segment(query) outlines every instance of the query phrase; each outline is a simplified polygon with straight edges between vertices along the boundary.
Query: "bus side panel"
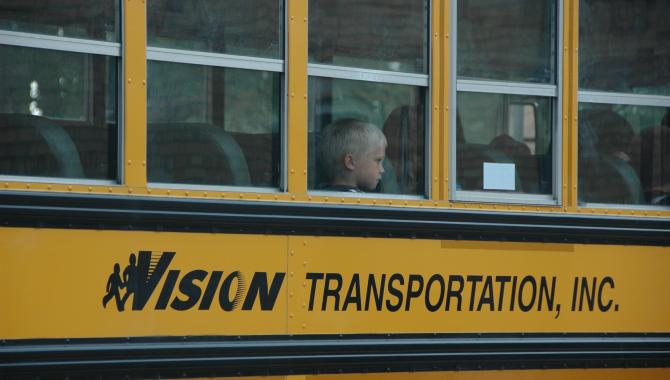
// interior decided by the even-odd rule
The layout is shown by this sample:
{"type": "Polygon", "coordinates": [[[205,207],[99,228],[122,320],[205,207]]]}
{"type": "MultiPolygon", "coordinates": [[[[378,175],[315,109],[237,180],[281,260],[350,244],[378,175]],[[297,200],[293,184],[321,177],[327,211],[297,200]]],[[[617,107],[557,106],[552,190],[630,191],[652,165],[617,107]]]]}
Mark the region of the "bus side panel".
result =
{"type": "Polygon", "coordinates": [[[2,282],[0,324],[0,339],[15,339],[162,336],[257,334],[285,334],[287,306],[286,281],[286,256],[287,238],[283,236],[268,236],[151,232],[0,228],[0,278],[2,282]]]}

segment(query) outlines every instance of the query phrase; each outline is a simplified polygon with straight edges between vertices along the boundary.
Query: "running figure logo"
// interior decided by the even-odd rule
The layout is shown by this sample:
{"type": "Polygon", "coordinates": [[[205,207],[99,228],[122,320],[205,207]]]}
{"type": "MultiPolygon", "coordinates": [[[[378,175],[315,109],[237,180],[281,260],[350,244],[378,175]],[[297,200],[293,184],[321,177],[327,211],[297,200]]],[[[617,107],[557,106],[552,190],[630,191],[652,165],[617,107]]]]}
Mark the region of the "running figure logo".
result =
{"type": "Polygon", "coordinates": [[[102,305],[105,309],[107,304],[113,297],[115,299],[117,310],[122,312],[126,308],[134,310],[142,310],[146,304],[167,269],[175,254],[175,252],[152,253],[151,251],[139,251],[137,255],[131,252],[128,261],[129,262],[121,274],[121,267],[119,263],[114,264],[113,273],[109,275],[106,285],[106,293],[102,299],[102,305]],[[132,294],[132,301],[128,301],[132,294]]]}
{"type": "Polygon", "coordinates": [[[113,298],[115,299],[118,310],[123,312],[125,303],[130,295],[135,293],[138,287],[138,273],[135,254],[132,252],[129,258],[129,263],[123,271],[123,280],[120,275],[120,266],[117,262],[114,266],[114,272],[109,276],[106,287],[107,294],[103,297],[102,301],[103,307],[113,298]],[[120,293],[120,290],[126,288],[125,294],[121,298],[120,293]]]}

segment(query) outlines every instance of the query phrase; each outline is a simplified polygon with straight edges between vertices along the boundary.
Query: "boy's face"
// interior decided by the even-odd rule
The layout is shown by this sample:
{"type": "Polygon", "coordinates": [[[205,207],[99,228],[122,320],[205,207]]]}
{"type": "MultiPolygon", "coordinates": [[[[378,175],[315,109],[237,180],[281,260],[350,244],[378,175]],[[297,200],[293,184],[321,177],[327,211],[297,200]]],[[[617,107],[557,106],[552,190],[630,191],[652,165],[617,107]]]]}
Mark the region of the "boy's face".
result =
{"type": "Polygon", "coordinates": [[[357,187],[368,192],[374,190],[381,179],[382,173],[384,173],[383,162],[385,156],[386,144],[381,143],[357,157],[354,167],[354,173],[357,185],[357,187]]]}

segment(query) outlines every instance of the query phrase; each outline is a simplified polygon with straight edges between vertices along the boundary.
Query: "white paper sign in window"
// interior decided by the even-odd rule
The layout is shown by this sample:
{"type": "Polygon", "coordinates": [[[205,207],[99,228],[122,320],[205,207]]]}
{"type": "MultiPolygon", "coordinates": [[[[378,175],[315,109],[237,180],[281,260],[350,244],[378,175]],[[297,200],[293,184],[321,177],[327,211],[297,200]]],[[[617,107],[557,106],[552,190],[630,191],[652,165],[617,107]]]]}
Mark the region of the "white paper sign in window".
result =
{"type": "Polygon", "coordinates": [[[515,164],[507,163],[495,163],[483,162],[483,190],[508,190],[515,191],[515,180],[516,176],[515,171],[515,164]]]}

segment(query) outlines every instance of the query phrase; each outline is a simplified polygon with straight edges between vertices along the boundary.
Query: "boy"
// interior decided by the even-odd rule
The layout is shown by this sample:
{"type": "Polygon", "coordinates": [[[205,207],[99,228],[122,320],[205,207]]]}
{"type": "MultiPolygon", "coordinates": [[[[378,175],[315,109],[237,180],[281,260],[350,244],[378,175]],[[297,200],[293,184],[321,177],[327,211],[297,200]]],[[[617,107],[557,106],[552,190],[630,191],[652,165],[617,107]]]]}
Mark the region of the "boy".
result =
{"type": "Polygon", "coordinates": [[[374,190],[381,179],[382,172],[384,174],[383,162],[387,145],[387,141],[382,131],[374,125],[353,119],[341,119],[324,128],[319,140],[318,153],[319,164],[324,170],[329,183],[322,190],[352,192],[357,193],[374,190]]]}

